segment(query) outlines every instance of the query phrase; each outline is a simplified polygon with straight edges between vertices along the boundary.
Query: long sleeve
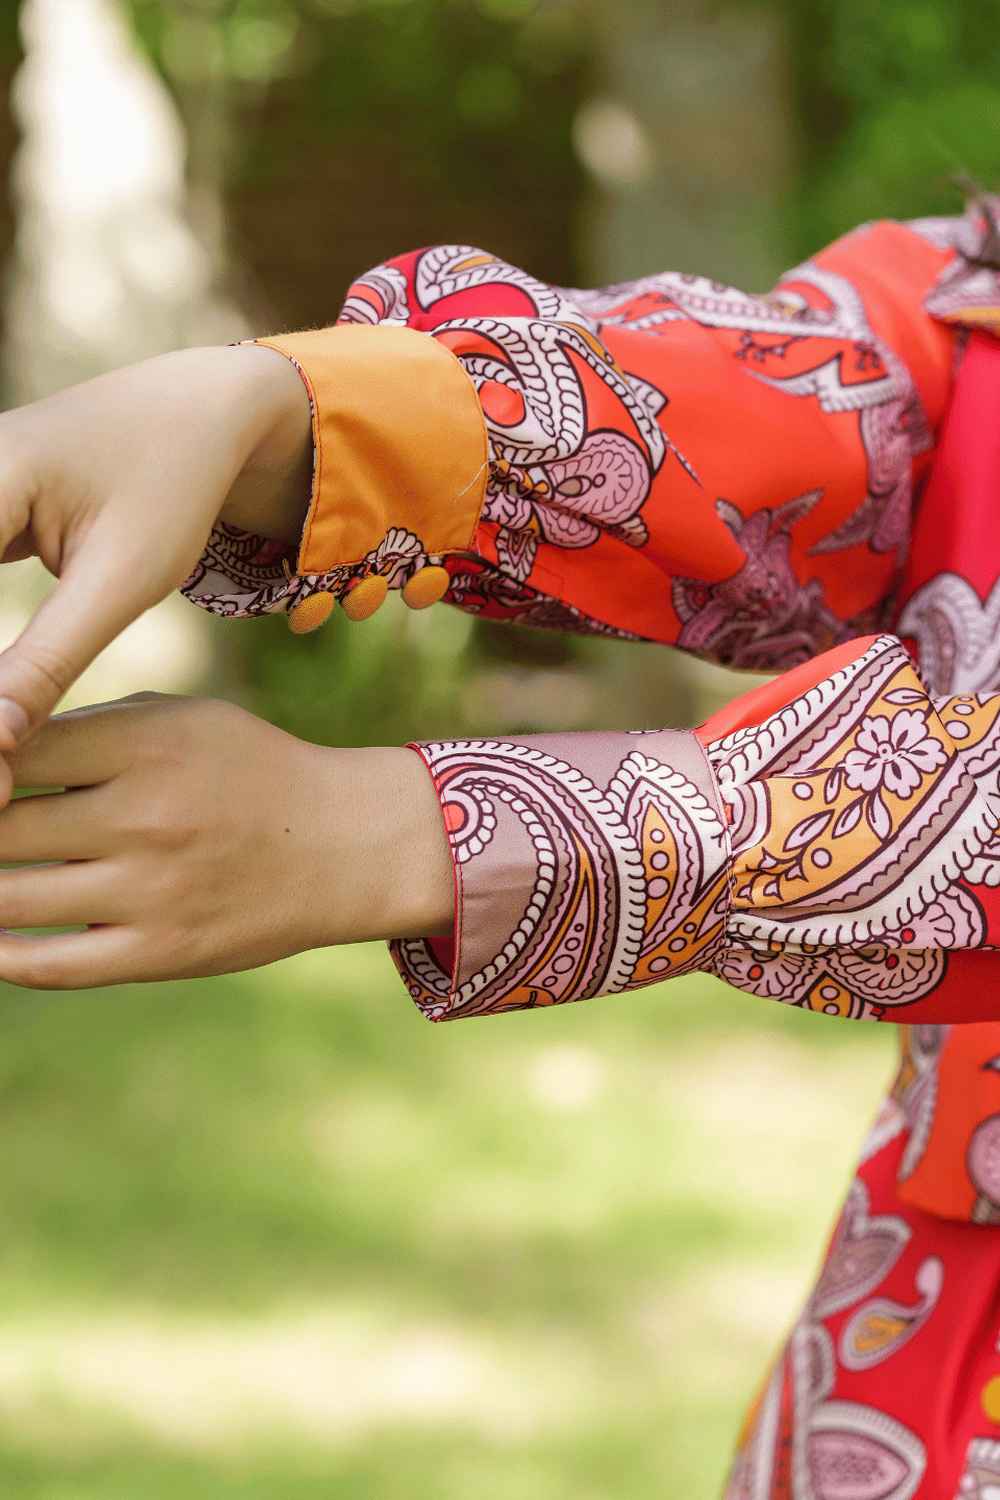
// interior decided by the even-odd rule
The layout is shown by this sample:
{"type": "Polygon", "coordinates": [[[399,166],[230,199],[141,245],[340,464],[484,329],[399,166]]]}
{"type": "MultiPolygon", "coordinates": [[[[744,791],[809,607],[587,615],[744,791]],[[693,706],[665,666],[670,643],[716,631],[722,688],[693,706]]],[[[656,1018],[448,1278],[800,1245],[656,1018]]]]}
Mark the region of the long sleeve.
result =
{"type": "Polygon", "coordinates": [[[975,260],[988,226],[978,211],[964,218],[863,226],[785,276],[769,296],[753,297],[697,276],[668,273],[597,291],[554,288],[480,250],[450,245],[406,254],[366,274],[351,289],[335,327],[263,340],[296,361],[312,399],[316,465],[309,515],[297,554],[231,529],[218,529],[185,590],[198,604],[230,616],[287,608],[295,629],[312,628],[342,603],[347,615],[363,619],[393,587],[417,607],[441,598],[473,612],[534,624],[668,642],[718,661],[762,670],[787,666],[884,623],[907,545],[913,500],[946,407],[961,337],[955,328],[1000,322],[1000,278],[975,260]]]}
{"type": "Polygon", "coordinates": [[[415,1002],[429,1019],[440,1020],[562,1003],[627,990],[694,970],[712,972],[743,990],[820,1012],[854,1018],[927,1022],[995,1020],[1000,910],[1000,694],[930,698],[898,639],[882,636],[843,645],[739,699],[696,732],[573,734],[416,745],[435,781],[456,871],[456,922],[450,939],[394,942],[392,955],[415,1002]]]}

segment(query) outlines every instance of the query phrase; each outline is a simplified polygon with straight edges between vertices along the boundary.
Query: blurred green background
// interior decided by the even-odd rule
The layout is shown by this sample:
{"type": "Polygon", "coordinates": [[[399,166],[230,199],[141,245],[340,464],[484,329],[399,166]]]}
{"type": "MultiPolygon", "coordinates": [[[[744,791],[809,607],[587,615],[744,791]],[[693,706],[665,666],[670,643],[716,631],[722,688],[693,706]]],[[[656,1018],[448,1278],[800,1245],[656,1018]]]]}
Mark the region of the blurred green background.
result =
{"type": "MultiPolygon", "coordinates": [[[[0,1494],[42,1500],[309,1500],[319,1496],[512,1500],[707,1499],[717,1493],[743,1407],[801,1298],[892,1060],[892,1035],[772,1007],[701,979],[560,1011],[431,1029],[414,1014],[380,949],[316,953],[235,979],[69,995],[0,991],[0,1494]]],[[[999,0],[401,0],[5,0],[0,9],[4,387],[10,403],[161,348],[331,320],[352,275],[412,245],[451,238],[485,245],[545,277],[578,285],[676,266],[761,289],[785,266],[863,218],[956,210],[955,174],[1000,182],[999,0]]],[[[173,599],[125,634],[75,691],[76,703],[141,689],[223,692],[303,735],[331,743],[394,743],[417,735],[693,723],[742,684],[660,650],[475,624],[446,609],[415,617],[391,602],[372,622],[293,641],[281,620],[226,626],[173,599]]],[[[30,565],[15,567],[0,598],[6,640],[45,585],[30,565]]]]}

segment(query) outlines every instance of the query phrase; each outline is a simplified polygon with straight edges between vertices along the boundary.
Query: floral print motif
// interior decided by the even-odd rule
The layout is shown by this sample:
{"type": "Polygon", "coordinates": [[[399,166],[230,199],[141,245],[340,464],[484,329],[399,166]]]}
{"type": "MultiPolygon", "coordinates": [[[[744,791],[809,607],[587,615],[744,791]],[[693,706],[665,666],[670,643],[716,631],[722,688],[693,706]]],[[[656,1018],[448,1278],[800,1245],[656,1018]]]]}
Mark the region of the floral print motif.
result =
{"type": "MultiPolygon", "coordinates": [[[[929,733],[926,715],[912,710],[903,710],[891,720],[882,715],[864,718],[856,737],[856,747],[847,753],[843,763],[844,777],[849,787],[877,794],[884,787],[899,797],[908,799],[920,785],[924,777],[942,766],[947,758],[942,742],[929,733]]],[[[889,830],[888,813],[883,826],[875,831],[884,834],[889,830]]]]}

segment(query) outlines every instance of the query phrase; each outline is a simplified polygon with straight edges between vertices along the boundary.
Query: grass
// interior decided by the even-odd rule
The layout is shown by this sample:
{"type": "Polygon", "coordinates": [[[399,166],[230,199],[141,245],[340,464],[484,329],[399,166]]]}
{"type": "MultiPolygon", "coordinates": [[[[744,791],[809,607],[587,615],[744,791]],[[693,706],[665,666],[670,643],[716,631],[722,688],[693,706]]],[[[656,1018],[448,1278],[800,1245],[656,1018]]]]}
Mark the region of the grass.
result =
{"type": "Polygon", "coordinates": [[[805,1289],[859,1141],[892,1068],[890,1032],[787,1011],[700,979],[562,1010],[431,1028],[413,1012],[378,947],[303,956],[256,974],[202,983],[65,994],[2,991],[0,1238],[0,1494],[43,1500],[246,1500],[344,1497],[521,1500],[645,1500],[671,1492],[702,1500],[717,1494],[742,1407],[805,1289]]]}

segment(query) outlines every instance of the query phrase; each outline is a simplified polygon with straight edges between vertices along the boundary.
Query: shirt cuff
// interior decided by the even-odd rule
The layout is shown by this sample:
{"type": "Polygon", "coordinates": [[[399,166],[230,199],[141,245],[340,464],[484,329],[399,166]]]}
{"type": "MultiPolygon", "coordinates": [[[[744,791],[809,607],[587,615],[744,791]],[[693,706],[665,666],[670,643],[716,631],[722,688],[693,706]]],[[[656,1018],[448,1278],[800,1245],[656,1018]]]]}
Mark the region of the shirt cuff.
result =
{"type": "Polygon", "coordinates": [[[343,325],[253,340],[288,357],[302,378],[310,400],[314,458],[311,497],[298,551],[230,527],[215,527],[203,557],[182,590],[195,602],[219,614],[239,617],[287,609],[292,629],[302,633],[323,623],[339,600],[351,618],[364,619],[380,605],[389,588],[399,588],[410,607],[420,608],[442,597],[448,586],[445,558],[473,551],[487,479],[487,433],[474,383],[448,345],[428,333],[394,326],[343,325]]]}
{"type": "Polygon", "coordinates": [[[706,965],[722,937],[728,895],[725,830],[707,761],[693,733],[666,732],[541,735],[506,741],[467,741],[414,745],[430,770],[441,804],[455,870],[456,908],[453,932],[446,940],[395,940],[390,951],[410,994],[423,1013],[433,1021],[564,1003],[625,989],[706,965]]]}

